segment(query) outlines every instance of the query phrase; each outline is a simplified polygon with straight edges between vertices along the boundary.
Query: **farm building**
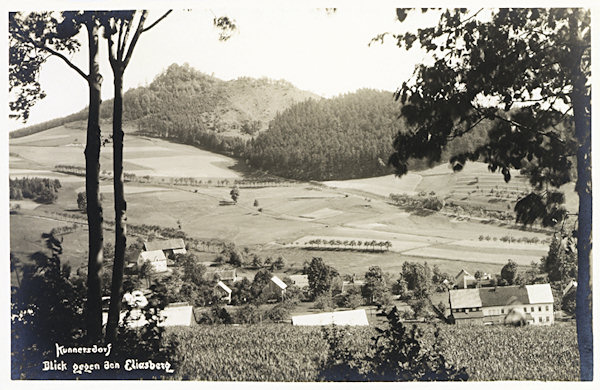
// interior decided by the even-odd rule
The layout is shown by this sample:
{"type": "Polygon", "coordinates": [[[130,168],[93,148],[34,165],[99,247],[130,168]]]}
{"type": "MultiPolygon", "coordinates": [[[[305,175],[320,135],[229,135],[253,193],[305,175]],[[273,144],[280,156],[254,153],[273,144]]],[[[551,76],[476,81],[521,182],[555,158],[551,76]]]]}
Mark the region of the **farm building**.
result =
{"type": "Polygon", "coordinates": [[[227,302],[228,304],[231,303],[232,291],[223,281],[220,281],[215,285],[214,290],[215,295],[219,297],[220,299],[221,300],[227,302]]]}
{"type": "Polygon", "coordinates": [[[350,326],[368,326],[369,324],[366,313],[364,309],[357,310],[342,311],[334,312],[329,312],[316,314],[293,316],[292,319],[292,324],[300,326],[325,326],[329,325],[350,326]]]}
{"type": "Polygon", "coordinates": [[[172,257],[176,254],[186,254],[185,244],[183,239],[179,238],[180,239],[158,240],[148,242],[144,242],[144,247],[146,251],[150,251],[161,250],[166,257],[172,257]]]}
{"type": "Polygon", "coordinates": [[[289,279],[293,282],[291,283],[299,288],[305,288],[309,286],[308,277],[307,275],[291,275],[290,274],[289,279]]]}
{"type": "Polygon", "coordinates": [[[155,250],[153,251],[142,251],[139,256],[137,263],[139,268],[148,260],[151,264],[154,272],[167,272],[167,260],[162,250],[155,250]]]}
{"type": "Polygon", "coordinates": [[[272,276],[268,283],[265,287],[263,291],[264,291],[268,294],[271,294],[278,297],[279,298],[283,299],[287,286],[281,279],[276,276],[272,276]]]}
{"type": "Polygon", "coordinates": [[[457,275],[454,280],[454,286],[459,289],[474,288],[490,286],[492,282],[491,276],[486,273],[482,276],[479,280],[472,275],[466,270],[462,269],[457,275]]]}
{"type": "Polygon", "coordinates": [[[208,281],[217,280],[227,282],[234,283],[238,280],[237,273],[236,269],[229,269],[227,270],[219,270],[205,273],[204,279],[208,281]]]}
{"type": "Polygon", "coordinates": [[[479,324],[494,324],[511,323],[515,321],[537,325],[550,325],[554,322],[553,295],[549,284],[540,284],[539,285],[513,286],[450,290],[449,295],[451,315],[454,319],[456,324],[474,323],[479,324]]]}

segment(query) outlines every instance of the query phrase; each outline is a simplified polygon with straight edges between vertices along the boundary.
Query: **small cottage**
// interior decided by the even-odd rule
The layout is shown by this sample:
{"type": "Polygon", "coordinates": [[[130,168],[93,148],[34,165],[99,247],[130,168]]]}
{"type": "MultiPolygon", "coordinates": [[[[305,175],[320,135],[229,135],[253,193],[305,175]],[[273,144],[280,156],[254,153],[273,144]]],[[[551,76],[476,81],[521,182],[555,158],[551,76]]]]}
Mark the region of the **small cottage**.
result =
{"type": "Polygon", "coordinates": [[[223,281],[220,281],[215,285],[214,290],[214,294],[222,301],[224,301],[229,304],[231,303],[232,296],[232,292],[231,288],[226,285],[223,281]]]}
{"type": "Polygon", "coordinates": [[[167,271],[167,260],[162,250],[156,250],[152,251],[142,251],[138,257],[137,264],[140,268],[147,260],[151,264],[153,271],[158,273],[167,271]]]}

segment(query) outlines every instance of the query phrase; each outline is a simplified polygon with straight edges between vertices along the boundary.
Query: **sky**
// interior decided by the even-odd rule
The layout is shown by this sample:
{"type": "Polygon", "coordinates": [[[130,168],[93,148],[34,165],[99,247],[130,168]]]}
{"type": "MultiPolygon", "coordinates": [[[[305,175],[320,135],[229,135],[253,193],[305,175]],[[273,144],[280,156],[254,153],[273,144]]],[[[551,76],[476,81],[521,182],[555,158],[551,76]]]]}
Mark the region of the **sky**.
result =
{"type": "MultiPolygon", "coordinates": [[[[396,32],[430,25],[436,21],[434,15],[417,13],[406,23],[400,24],[396,19],[394,7],[388,5],[375,7],[366,3],[354,3],[333,13],[311,6],[262,7],[253,2],[236,4],[226,8],[200,6],[192,9],[174,8],[174,12],[153,28],[141,36],[125,74],[124,89],[147,85],[160,73],[173,63],[187,63],[197,70],[224,80],[229,80],[244,76],[287,80],[299,88],[326,97],[330,97],[362,88],[370,88],[393,91],[411,76],[416,64],[426,59],[426,55],[419,49],[404,50],[397,47],[391,37],[382,44],[376,43],[369,47],[370,40],[378,34],[389,31],[396,32]],[[239,28],[227,42],[218,41],[218,32],[212,23],[214,17],[224,15],[234,18],[239,28]]],[[[34,107],[26,126],[79,111],[87,105],[87,87],[85,81],[58,58],[51,56],[43,66],[39,81],[48,96],[34,107]]],[[[104,78],[102,96],[105,101],[113,96],[112,74],[107,57],[106,41],[101,40],[101,72],[104,78]]],[[[70,59],[87,72],[87,46],[84,35],[82,50],[70,59]]],[[[160,17],[165,10],[151,9],[148,24],[160,17]]],[[[8,124],[9,131],[25,126],[22,122],[10,120],[8,124]]]]}

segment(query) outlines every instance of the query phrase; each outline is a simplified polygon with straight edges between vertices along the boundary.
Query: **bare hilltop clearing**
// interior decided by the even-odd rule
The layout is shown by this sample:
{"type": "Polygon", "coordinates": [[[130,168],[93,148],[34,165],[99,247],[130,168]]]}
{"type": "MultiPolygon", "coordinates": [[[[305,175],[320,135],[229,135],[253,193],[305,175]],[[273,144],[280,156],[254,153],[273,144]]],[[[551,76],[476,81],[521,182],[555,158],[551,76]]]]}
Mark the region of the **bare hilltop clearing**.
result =
{"type": "MultiPolygon", "coordinates": [[[[379,265],[389,272],[398,272],[404,260],[427,261],[448,272],[457,272],[462,268],[496,273],[510,258],[522,266],[528,266],[546,254],[549,232],[521,228],[511,223],[497,223],[430,212],[422,213],[402,209],[389,200],[389,193],[435,192],[442,199],[504,207],[517,199],[493,197],[502,191],[507,195],[527,186],[525,179],[517,175],[514,182],[504,183],[501,176],[489,173],[483,164],[468,164],[462,172],[454,173],[445,165],[410,174],[400,179],[391,175],[367,179],[327,182],[275,181],[258,185],[244,185],[252,182],[252,176],[233,158],[190,146],[134,134],[130,125],[126,136],[124,156],[125,170],[133,179],[126,183],[128,207],[128,223],[135,225],[143,224],[174,228],[180,223],[186,235],[200,239],[223,239],[268,255],[282,255],[297,267],[314,256],[320,256],[344,273],[362,273],[371,265],[379,265]],[[351,241],[388,241],[392,245],[385,251],[350,246],[351,241]],[[231,200],[229,193],[236,180],[241,183],[238,203],[223,205],[223,201],[231,200]],[[316,248],[308,242],[316,239],[341,242],[336,248],[316,248]],[[536,239],[536,243],[521,242],[521,238],[536,239]],[[502,237],[511,237],[511,242],[502,241],[502,237]]],[[[11,216],[11,248],[23,254],[37,250],[40,244],[39,235],[53,226],[61,226],[83,216],[77,209],[77,193],[85,189],[84,177],[58,172],[57,165],[84,167],[83,144],[85,137],[82,122],[76,122],[31,135],[10,140],[10,177],[47,177],[60,179],[62,186],[55,204],[22,207],[19,212],[11,216]]],[[[104,201],[105,220],[112,220],[112,147],[108,144],[102,148],[101,168],[104,176],[101,185],[104,201]]],[[[83,263],[87,230],[83,227],[69,234],[64,244],[68,259],[72,264],[83,263]]],[[[107,242],[112,241],[112,235],[107,233],[107,242]]]]}

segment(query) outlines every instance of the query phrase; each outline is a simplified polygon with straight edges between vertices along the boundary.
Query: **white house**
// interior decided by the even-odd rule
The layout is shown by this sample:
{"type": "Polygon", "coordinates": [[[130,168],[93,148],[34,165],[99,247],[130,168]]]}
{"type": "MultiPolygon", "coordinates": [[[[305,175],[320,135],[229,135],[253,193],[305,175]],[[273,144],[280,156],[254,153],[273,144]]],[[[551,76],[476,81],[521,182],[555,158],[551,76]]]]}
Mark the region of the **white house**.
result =
{"type": "Polygon", "coordinates": [[[309,286],[308,277],[307,275],[290,275],[289,278],[292,281],[293,285],[297,286],[299,288],[304,288],[309,286]]]}
{"type": "Polygon", "coordinates": [[[148,260],[151,264],[154,272],[163,272],[167,271],[167,260],[162,250],[156,250],[152,251],[142,251],[139,256],[137,263],[139,268],[148,260]]]}
{"type": "Polygon", "coordinates": [[[332,312],[294,316],[292,318],[292,324],[300,326],[325,326],[329,325],[350,326],[368,326],[369,324],[366,313],[364,309],[357,310],[353,310],[332,312]]]}
{"type": "Polygon", "coordinates": [[[537,325],[550,325],[554,323],[554,301],[551,289],[549,284],[536,284],[538,285],[512,286],[468,289],[450,290],[449,295],[451,315],[457,324],[466,323],[494,324],[507,322],[507,316],[522,313],[523,320],[528,324],[537,325]]]}

